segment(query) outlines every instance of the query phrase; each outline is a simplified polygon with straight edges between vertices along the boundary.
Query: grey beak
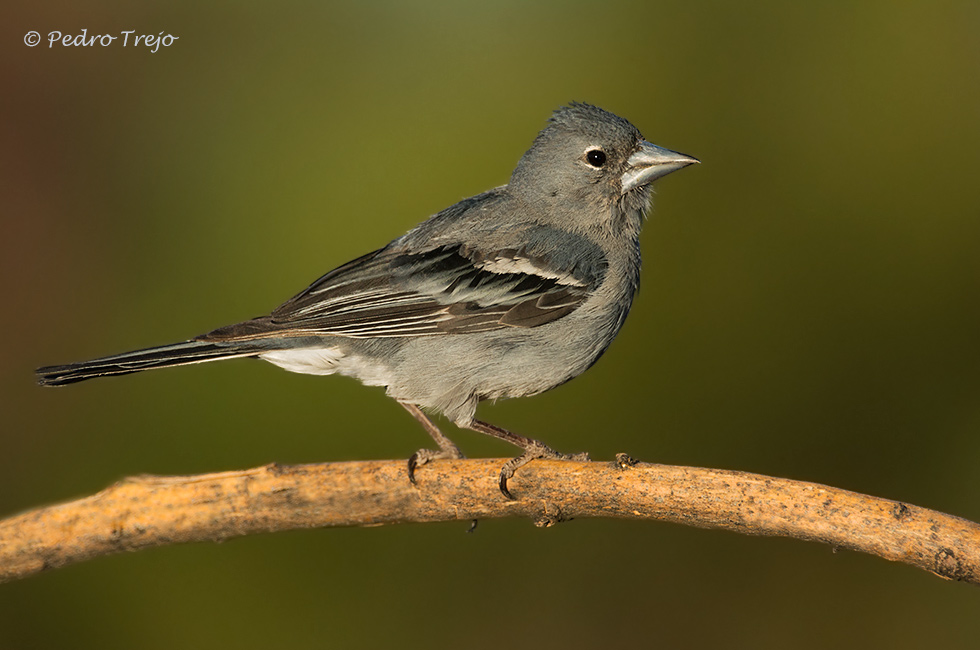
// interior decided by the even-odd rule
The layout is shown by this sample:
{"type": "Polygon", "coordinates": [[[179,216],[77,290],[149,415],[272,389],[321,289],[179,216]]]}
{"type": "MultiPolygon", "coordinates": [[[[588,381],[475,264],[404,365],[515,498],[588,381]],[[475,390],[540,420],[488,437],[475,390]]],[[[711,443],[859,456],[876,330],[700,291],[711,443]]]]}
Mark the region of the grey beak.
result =
{"type": "Polygon", "coordinates": [[[648,184],[656,179],[689,165],[699,163],[698,159],[657,146],[649,142],[643,141],[639,149],[627,160],[628,168],[621,178],[622,194],[625,194],[631,190],[648,184]]]}

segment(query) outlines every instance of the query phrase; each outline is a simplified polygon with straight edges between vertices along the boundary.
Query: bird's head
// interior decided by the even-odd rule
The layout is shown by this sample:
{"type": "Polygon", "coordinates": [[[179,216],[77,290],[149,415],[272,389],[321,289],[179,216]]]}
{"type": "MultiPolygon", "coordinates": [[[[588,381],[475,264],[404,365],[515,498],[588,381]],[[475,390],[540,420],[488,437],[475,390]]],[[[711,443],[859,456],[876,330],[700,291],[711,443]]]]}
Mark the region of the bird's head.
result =
{"type": "MultiPolygon", "coordinates": [[[[656,146],[644,140],[639,130],[626,120],[597,107],[581,103],[573,103],[557,110],[517,165],[509,185],[511,192],[533,205],[537,205],[561,219],[585,219],[601,210],[602,214],[634,212],[644,213],[648,204],[650,183],[660,177],[699,161],[692,157],[656,146]]],[[[576,224],[580,227],[589,227],[597,224],[576,224]]]]}

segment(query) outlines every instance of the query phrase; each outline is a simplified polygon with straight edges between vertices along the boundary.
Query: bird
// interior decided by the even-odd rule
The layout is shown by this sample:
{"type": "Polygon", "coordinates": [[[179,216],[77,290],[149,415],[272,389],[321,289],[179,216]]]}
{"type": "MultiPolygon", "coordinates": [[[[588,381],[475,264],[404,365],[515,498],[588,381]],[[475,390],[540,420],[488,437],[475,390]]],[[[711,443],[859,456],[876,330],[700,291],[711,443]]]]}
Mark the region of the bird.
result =
{"type": "Polygon", "coordinates": [[[368,386],[381,386],[423,426],[439,449],[421,449],[408,459],[408,476],[414,485],[418,468],[438,458],[463,459],[461,450],[434,424],[427,413],[441,414],[456,425],[501,439],[523,449],[521,454],[502,465],[498,483],[504,497],[514,499],[507,483],[518,468],[538,458],[588,460],[587,454],[563,455],[541,442],[476,419],[477,406],[481,401],[529,396],[548,391],[583,373],[600,358],[623,326],[639,285],[641,262],[639,234],[650,207],[651,182],[700,160],[650,143],[628,120],[588,103],[573,102],[554,111],[504,185],[463,200],[439,212],[381,248],[339,266],[265,316],[219,328],[185,341],[76,363],[38,368],[37,381],[42,386],[60,386],[89,379],[236,358],[255,357],[296,373],[352,376],[368,386]]]}

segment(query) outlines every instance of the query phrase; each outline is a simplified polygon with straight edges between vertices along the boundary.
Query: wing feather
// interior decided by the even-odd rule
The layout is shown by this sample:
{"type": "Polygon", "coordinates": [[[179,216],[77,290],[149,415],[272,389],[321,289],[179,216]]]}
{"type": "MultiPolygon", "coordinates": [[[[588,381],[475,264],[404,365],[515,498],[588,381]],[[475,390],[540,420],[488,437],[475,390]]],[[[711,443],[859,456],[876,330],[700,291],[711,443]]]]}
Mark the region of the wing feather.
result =
{"type": "Polygon", "coordinates": [[[531,256],[520,250],[508,249],[485,253],[457,243],[411,254],[390,247],[365,255],[326,274],[301,293],[277,308],[270,316],[222,328],[205,335],[199,340],[222,341],[278,337],[331,336],[358,338],[430,336],[482,332],[511,327],[538,327],[566,316],[582,304],[601,280],[601,275],[590,282],[569,271],[553,267],[545,256],[531,256]]]}

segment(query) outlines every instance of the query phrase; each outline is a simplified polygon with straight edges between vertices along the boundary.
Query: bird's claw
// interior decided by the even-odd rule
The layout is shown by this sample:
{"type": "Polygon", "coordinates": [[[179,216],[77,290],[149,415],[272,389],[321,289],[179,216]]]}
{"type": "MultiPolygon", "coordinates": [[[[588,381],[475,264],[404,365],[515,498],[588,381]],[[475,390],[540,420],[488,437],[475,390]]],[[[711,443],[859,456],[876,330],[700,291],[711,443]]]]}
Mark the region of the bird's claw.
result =
{"type": "Polygon", "coordinates": [[[508,480],[513,477],[517,469],[536,459],[579,461],[590,461],[589,453],[567,454],[562,454],[537,441],[533,441],[533,445],[529,446],[522,455],[507,461],[501,469],[499,479],[499,488],[504,497],[509,500],[515,500],[507,485],[508,480]]]}
{"type": "Polygon", "coordinates": [[[416,469],[424,465],[433,460],[440,459],[461,459],[466,458],[457,447],[437,450],[429,449],[420,449],[409,457],[407,463],[408,478],[413,485],[417,485],[415,474],[416,469]]]}

